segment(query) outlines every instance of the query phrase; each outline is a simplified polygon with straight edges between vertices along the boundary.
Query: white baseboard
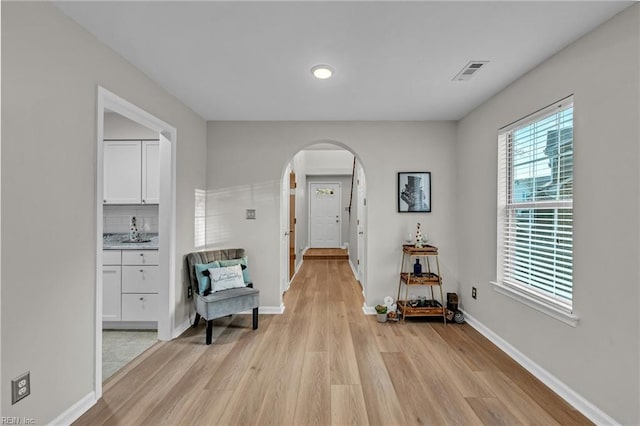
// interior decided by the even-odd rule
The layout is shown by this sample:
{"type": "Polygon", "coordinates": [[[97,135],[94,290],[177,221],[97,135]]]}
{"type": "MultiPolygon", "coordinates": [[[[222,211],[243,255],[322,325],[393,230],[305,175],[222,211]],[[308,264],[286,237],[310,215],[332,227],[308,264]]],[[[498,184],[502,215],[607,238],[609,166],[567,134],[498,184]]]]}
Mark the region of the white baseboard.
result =
{"type": "Polygon", "coordinates": [[[373,307],[367,306],[364,302],[363,305],[362,309],[364,314],[367,315],[375,315],[376,313],[375,308],[373,307]]]}
{"type": "Polygon", "coordinates": [[[487,327],[466,312],[463,312],[466,322],[493,343],[557,394],[567,402],[597,425],[619,425],[619,423],[557,378],[525,355],[487,327]]]}
{"type": "Polygon", "coordinates": [[[97,401],[95,397],[95,392],[92,391],[73,405],[66,410],[57,417],[47,424],[53,426],[66,425],[71,425],[75,421],[82,415],[88,411],[97,401]]]}
{"type": "Polygon", "coordinates": [[[191,319],[187,318],[184,322],[177,327],[174,328],[172,336],[172,339],[178,337],[191,327],[191,319]]]}
{"type": "Polygon", "coordinates": [[[260,314],[275,315],[283,314],[285,310],[285,306],[286,305],[282,304],[279,306],[260,306],[259,308],[259,312],[260,314]]]}
{"type": "Polygon", "coordinates": [[[103,330],[158,330],[157,322],[153,321],[103,321],[103,330]]]}
{"type": "Polygon", "coordinates": [[[355,266],[351,261],[351,259],[349,259],[349,264],[353,273],[354,277],[359,281],[360,279],[358,275],[357,270],[355,267],[355,266]]]}
{"type": "Polygon", "coordinates": [[[296,267],[293,275],[289,281],[288,281],[286,289],[283,292],[283,294],[288,291],[291,285],[291,284],[296,277],[304,262],[304,258],[303,260],[302,258],[296,267]]]}

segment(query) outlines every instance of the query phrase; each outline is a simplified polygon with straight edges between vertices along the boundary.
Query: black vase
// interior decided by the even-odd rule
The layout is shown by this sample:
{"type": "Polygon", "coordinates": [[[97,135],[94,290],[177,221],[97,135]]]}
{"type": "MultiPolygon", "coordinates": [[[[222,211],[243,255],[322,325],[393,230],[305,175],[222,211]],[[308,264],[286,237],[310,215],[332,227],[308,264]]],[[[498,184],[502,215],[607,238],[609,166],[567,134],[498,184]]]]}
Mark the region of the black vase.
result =
{"type": "Polygon", "coordinates": [[[419,258],[416,258],[416,262],[413,266],[413,268],[414,276],[419,277],[423,276],[422,275],[422,266],[419,261],[419,258]]]}

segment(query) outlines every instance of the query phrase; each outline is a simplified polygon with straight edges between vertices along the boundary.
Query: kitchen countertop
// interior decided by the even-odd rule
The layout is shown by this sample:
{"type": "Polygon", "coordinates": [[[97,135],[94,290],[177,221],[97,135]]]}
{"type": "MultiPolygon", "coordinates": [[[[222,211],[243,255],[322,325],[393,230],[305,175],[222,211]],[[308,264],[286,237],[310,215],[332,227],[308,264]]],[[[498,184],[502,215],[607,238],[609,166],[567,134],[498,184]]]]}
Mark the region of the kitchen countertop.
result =
{"type": "Polygon", "coordinates": [[[159,239],[158,234],[147,234],[145,240],[151,240],[147,242],[123,242],[129,240],[129,235],[124,233],[120,234],[103,234],[103,250],[158,250],[159,239]]]}

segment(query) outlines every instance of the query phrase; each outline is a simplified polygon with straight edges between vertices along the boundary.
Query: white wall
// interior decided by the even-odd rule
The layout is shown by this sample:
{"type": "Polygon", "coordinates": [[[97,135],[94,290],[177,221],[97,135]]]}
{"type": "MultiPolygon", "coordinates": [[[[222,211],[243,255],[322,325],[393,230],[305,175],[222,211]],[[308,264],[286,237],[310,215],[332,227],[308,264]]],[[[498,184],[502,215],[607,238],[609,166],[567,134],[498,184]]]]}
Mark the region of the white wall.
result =
{"type": "Polygon", "coordinates": [[[346,150],[309,149],[302,152],[305,158],[306,172],[309,175],[351,175],[353,166],[353,154],[346,150]]]}
{"type": "Polygon", "coordinates": [[[367,305],[372,306],[381,302],[385,295],[396,295],[402,241],[420,220],[434,244],[440,246],[445,288],[450,291],[457,290],[457,263],[455,237],[455,219],[451,213],[455,208],[455,170],[454,165],[455,123],[449,122],[208,122],[207,178],[208,188],[214,199],[208,206],[217,206],[208,212],[207,228],[214,227],[218,232],[210,233],[208,243],[213,247],[244,246],[251,257],[252,274],[261,293],[261,306],[279,306],[279,231],[280,185],[284,168],[299,150],[317,141],[336,141],[353,150],[363,165],[367,179],[368,235],[368,262],[367,305]],[[433,179],[433,212],[428,214],[397,214],[397,171],[431,170],[433,179]],[[244,220],[245,208],[257,208],[257,220],[244,220]]]}
{"type": "Polygon", "coordinates": [[[159,134],[145,127],[140,125],[117,113],[111,112],[106,112],[104,119],[104,139],[159,139],[159,134]]]}
{"type": "Polygon", "coordinates": [[[2,359],[0,383],[2,387],[2,416],[34,417],[39,425],[49,422],[94,390],[96,234],[95,188],[96,174],[96,110],[97,86],[101,85],[177,128],[177,194],[176,323],[186,322],[188,309],[183,297],[181,256],[193,248],[194,190],[205,186],[206,122],[47,2],[2,2],[2,228],[2,359]],[[10,379],[27,370],[31,371],[32,393],[13,407],[10,402],[10,379]]]}
{"type": "MultiPolygon", "coordinates": [[[[639,239],[640,167],[639,156],[640,6],[634,6],[559,53],[517,81],[463,119],[459,124],[457,148],[457,216],[461,295],[465,308],[470,314],[621,424],[640,424],[639,358],[639,239]],[[574,309],[581,322],[573,328],[495,292],[488,283],[496,278],[496,185],[497,129],[573,93],[575,106],[574,263],[574,309]],[[471,285],[478,288],[478,300],[470,299],[471,285]]],[[[433,182],[437,186],[440,178],[436,175],[433,182]]]]}

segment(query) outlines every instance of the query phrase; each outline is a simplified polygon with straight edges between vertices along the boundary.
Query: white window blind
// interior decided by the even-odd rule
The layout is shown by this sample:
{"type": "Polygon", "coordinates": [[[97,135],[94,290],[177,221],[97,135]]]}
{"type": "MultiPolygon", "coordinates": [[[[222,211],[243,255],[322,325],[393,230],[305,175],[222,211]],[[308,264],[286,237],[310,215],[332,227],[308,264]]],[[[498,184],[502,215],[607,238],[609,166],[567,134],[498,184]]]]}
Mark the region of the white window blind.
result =
{"type": "Polygon", "coordinates": [[[194,248],[203,248],[206,244],[206,191],[198,189],[196,189],[194,197],[195,201],[194,214],[194,248]]]}
{"type": "Polygon", "coordinates": [[[541,302],[570,313],[572,309],[573,273],[573,98],[569,97],[499,130],[498,193],[498,280],[501,284],[541,302]]]}

